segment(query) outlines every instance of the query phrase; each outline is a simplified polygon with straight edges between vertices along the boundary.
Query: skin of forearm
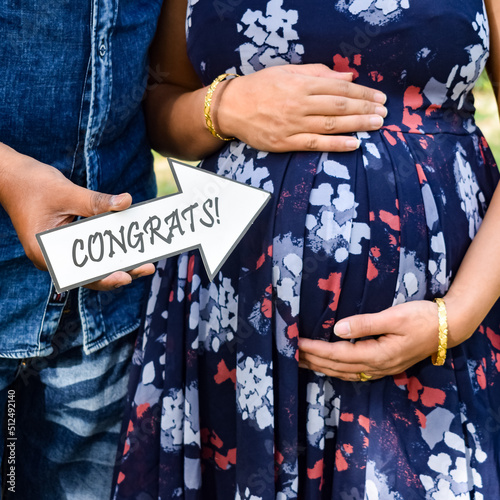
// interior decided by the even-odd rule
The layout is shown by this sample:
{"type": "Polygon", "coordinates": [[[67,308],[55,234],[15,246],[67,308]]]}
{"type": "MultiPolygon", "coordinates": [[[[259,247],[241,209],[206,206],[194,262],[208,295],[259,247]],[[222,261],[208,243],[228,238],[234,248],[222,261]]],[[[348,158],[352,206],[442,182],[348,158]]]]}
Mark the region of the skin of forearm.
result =
{"type": "Polygon", "coordinates": [[[473,240],[466,254],[458,272],[448,292],[444,297],[448,312],[449,334],[449,344],[451,348],[470,337],[500,296],[500,233],[497,228],[500,220],[500,185],[495,192],[482,224],[476,236],[473,240]]]}
{"type": "Polygon", "coordinates": [[[26,157],[8,146],[0,142],[0,204],[8,211],[12,205],[19,202],[16,198],[15,192],[18,191],[12,188],[19,188],[19,186],[22,181],[19,177],[20,176],[19,163],[26,157]]]}
{"type": "MultiPolygon", "coordinates": [[[[445,298],[448,311],[449,333],[450,346],[456,345],[470,337],[500,296],[500,233],[499,229],[500,213],[500,184],[496,189],[480,229],[470,245],[458,272],[445,298]]],[[[500,102],[500,88],[498,84],[500,80],[500,4],[495,0],[486,0],[490,31],[490,56],[487,66],[488,75],[493,86],[498,106],[500,102]]]]}
{"type": "MultiPolygon", "coordinates": [[[[173,156],[180,159],[195,161],[200,160],[220,149],[224,142],[211,135],[207,128],[204,115],[204,104],[206,92],[206,88],[189,91],[181,87],[169,84],[161,84],[147,94],[145,107],[148,133],[153,149],[166,156],[173,156]]],[[[212,118],[218,105],[220,96],[225,82],[220,83],[212,101],[212,118]]]]}

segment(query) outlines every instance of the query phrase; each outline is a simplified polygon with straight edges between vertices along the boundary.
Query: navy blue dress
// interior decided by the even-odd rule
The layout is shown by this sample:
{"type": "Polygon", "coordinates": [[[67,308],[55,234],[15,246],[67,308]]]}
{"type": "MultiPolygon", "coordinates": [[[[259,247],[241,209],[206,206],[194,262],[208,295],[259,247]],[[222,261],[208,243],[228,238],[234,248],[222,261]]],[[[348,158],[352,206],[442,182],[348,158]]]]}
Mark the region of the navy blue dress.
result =
{"type": "Polygon", "coordinates": [[[500,413],[500,314],[497,306],[469,340],[449,351],[444,367],[433,366],[428,358],[402,374],[367,383],[350,383],[298,368],[297,336],[337,342],[331,330],[336,320],[353,314],[379,311],[405,301],[431,298],[445,294],[471,241],[479,227],[499,177],[493,156],[474,122],[473,87],[486,62],[489,48],[487,19],[482,0],[258,0],[229,2],[190,0],[186,20],[190,59],[205,85],[224,72],[247,74],[275,64],[323,63],[340,71],[353,71],[357,82],[387,93],[389,114],[381,131],[357,134],[362,146],[356,152],[271,154],[234,141],[203,162],[203,168],[271,192],[273,198],[212,283],[208,281],[197,251],[161,263],[154,278],[144,328],[135,353],[127,421],[128,431],[116,489],[116,499],[331,499],[336,500],[499,499],[500,413]]]}

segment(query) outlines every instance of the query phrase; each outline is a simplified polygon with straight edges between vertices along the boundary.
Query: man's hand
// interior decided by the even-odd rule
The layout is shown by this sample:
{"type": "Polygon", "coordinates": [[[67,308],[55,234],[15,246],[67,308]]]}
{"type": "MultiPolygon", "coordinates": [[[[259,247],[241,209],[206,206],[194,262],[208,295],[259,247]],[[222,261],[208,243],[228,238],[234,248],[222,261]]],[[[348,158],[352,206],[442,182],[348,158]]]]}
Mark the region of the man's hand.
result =
{"type": "MultiPolygon", "coordinates": [[[[87,217],[111,211],[120,211],[130,207],[132,200],[130,194],[110,195],[92,191],[74,184],[55,168],[18,153],[0,144],[0,202],[9,215],[27,255],[38,269],[47,270],[46,265],[35,235],[40,232],[70,223],[78,216],[87,217]]],[[[146,264],[128,272],[118,271],[103,279],[85,286],[91,289],[104,291],[113,289],[128,284],[135,278],[152,274],[155,268],[153,264],[146,264]]]]}

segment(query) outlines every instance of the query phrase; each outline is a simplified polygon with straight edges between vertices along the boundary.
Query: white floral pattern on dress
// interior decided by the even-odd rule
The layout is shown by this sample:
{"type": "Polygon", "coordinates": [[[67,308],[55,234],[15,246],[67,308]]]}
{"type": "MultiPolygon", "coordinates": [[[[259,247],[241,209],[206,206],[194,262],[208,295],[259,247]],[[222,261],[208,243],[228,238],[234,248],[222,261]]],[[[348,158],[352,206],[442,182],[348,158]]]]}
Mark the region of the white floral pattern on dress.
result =
{"type": "Polygon", "coordinates": [[[272,364],[267,364],[258,357],[250,357],[240,354],[237,369],[237,398],[238,410],[241,414],[243,420],[248,420],[254,423],[257,428],[264,429],[274,426],[274,413],[273,406],[274,400],[273,393],[272,364]]]}
{"type": "Polygon", "coordinates": [[[304,48],[298,41],[298,32],[292,27],[298,22],[298,12],[294,10],[283,10],[283,0],[270,0],[267,4],[265,15],[260,9],[255,11],[248,9],[244,14],[238,27],[250,41],[241,45],[238,49],[241,61],[240,70],[241,74],[245,75],[269,66],[273,66],[281,64],[295,64],[300,63],[304,48]]]}
{"type": "Polygon", "coordinates": [[[457,192],[462,202],[461,207],[465,214],[469,223],[469,235],[471,239],[474,237],[482,221],[480,214],[485,212],[486,206],[485,200],[470,164],[467,160],[467,156],[463,147],[457,143],[457,148],[454,165],[454,173],[457,185],[457,192]]]}
{"type": "Polygon", "coordinates": [[[373,25],[383,25],[396,19],[401,13],[403,9],[408,9],[410,6],[409,0],[339,0],[336,5],[339,10],[347,12],[355,16],[359,16],[364,20],[373,25]]]}
{"type": "MultiPolygon", "coordinates": [[[[352,226],[357,214],[356,209],[358,205],[351,188],[349,173],[347,167],[324,155],[318,168],[318,172],[324,172],[331,178],[331,182],[324,182],[311,190],[309,202],[313,207],[319,207],[317,214],[308,214],[306,218],[306,227],[309,232],[307,245],[317,254],[321,249],[327,255],[333,256],[338,263],[344,262],[348,257],[351,245],[356,248],[359,244],[359,240],[352,239],[352,226]]],[[[365,233],[358,231],[353,235],[357,238],[363,238],[365,233]]]]}
{"type": "Polygon", "coordinates": [[[273,194],[274,188],[268,168],[265,166],[256,166],[254,161],[265,159],[268,153],[260,152],[255,155],[255,151],[251,148],[242,142],[233,141],[226,150],[222,152],[218,160],[218,167],[217,174],[244,183],[250,184],[255,187],[259,187],[273,194]]]}
{"type": "Polygon", "coordinates": [[[238,316],[238,298],[233,287],[229,279],[223,279],[218,287],[214,282],[210,283],[207,288],[202,287],[200,290],[200,301],[191,303],[190,316],[190,328],[196,330],[198,334],[192,344],[192,349],[197,349],[203,346],[206,349],[217,353],[221,345],[234,339],[234,335],[237,328],[238,316]]]}

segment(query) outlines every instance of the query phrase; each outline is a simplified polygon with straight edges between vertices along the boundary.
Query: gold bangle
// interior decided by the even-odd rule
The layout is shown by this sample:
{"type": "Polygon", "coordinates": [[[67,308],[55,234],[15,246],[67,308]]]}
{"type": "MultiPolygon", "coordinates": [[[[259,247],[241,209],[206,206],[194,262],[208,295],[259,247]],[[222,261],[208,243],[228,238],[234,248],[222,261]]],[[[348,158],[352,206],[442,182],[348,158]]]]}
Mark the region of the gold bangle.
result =
{"type": "Polygon", "coordinates": [[[437,303],[438,309],[438,313],[439,329],[438,334],[439,338],[438,351],[434,354],[433,354],[431,359],[433,364],[437,366],[440,366],[444,364],[446,357],[447,347],[448,327],[446,307],[444,300],[440,298],[435,298],[433,301],[437,303]]]}
{"type": "Polygon", "coordinates": [[[211,116],[211,107],[213,95],[216,88],[219,83],[225,79],[230,76],[238,77],[240,75],[229,73],[224,73],[215,78],[211,84],[208,88],[205,96],[204,105],[204,114],[206,125],[211,134],[215,137],[221,140],[226,141],[230,141],[236,139],[233,137],[226,138],[222,136],[215,130],[211,116]]]}

